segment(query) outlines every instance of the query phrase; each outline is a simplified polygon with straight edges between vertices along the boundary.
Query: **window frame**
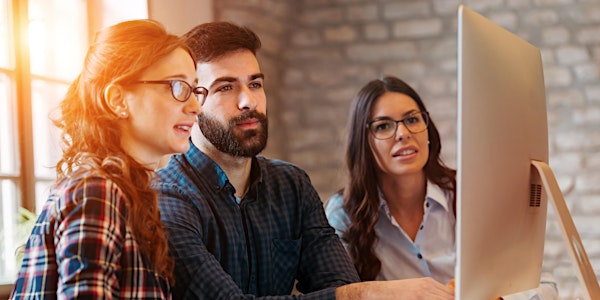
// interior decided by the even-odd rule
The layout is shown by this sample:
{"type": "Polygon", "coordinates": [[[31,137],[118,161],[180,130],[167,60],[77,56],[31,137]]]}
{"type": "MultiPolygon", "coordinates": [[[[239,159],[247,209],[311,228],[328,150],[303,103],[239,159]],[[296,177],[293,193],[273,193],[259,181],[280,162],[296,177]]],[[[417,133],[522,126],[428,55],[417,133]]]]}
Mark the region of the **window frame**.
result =
{"type": "MultiPolygon", "coordinates": [[[[5,2],[8,16],[5,21],[8,26],[8,51],[9,61],[8,66],[0,68],[0,72],[8,78],[9,107],[13,107],[15,116],[14,125],[14,137],[7,136],[7,141],[16,143],[14,153],[5,154],[7,159],[16,161],[16,166],[12,171],[9,166],[8,171],[0,172],[0,183],[8,182],[7,186],[14,187],[14,199],[6,199],[13,203],[2,203],[3,207],[0,211],[5,210],[5,214],[15,213],[14,226],[17,226],[19,206],[35,213],[39,212],[40,199],[47,196],[37,187],[39,183],[46,184],[55,180],[54,175],[36,175],[36,165],[40,159],[35,157],[35,148],[34,92],[34,80],[44,85],[41,89],[70,84],[65,80],[60,78],[56,75],[44,75],[34,74],[31,67],[30,26],[30,0],[0,0],[5,2]]],[[[20,232],[13,232],[17,227],[9,226],[0,228],[1,239],[8,243],[7,247],[12,247],[15,242],[20,243],[12,234],[19,234],[17,238],[21,238],[20,232]]],[[[90,29],[89,17],[90,9],[84,7],[84,22],[87,36],[83,41],[86,49],[89,43],[90,29]]],[[[8,297],[14,283],[2,281],[0,285],[0,297],[8,297]]],[[[11,272],[13,266],[8,266],[1,271],[5,275],[11,272]]],[[[78,0],[85,6],[86,0],[78,0]]],[[[45,150],[60,151],[59,149],[54,150],[44,147],[45,150]]],[[[48,146],[43,143],[37,147],[48,146]]],[[[3,249],[2,253],[9,250],[3,249]]]]}

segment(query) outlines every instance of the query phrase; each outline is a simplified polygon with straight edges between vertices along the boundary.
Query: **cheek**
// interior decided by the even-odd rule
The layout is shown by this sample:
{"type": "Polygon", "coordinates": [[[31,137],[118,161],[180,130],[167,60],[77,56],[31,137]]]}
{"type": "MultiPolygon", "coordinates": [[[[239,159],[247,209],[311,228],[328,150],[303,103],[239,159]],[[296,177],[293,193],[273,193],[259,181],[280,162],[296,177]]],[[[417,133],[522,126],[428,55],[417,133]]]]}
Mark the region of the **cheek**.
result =
{"type": "Polygon", "coordinates": [[[211,99],[207,98],[204,105],[202,107],[202,113],[209,116],[220,119],[222,118],[226,118],[233,112],[238,110],[236,106],[234,101],[224,101],[224,99],[213,98],[211,99]]]}
{"type": "Polygon", "coordinates": [[[375,140],[371,139],[370,143],[369,143],[371,147],[371,151],[377,165],[378,169],[383,169],[384,165],[384,157],[386,157],[386,153],[389,153],[390,149],[389,150],[390,145],[387,144],[385,140],[375,140]]]}
{"type": "Polygon", "coordinates": [[[263,112],[266,111],[267,105],[266,96],[263,89],[263,92],[262,90],[258,96],[257,94],[257,109],[259,109],[263,111],[263,112]]]}

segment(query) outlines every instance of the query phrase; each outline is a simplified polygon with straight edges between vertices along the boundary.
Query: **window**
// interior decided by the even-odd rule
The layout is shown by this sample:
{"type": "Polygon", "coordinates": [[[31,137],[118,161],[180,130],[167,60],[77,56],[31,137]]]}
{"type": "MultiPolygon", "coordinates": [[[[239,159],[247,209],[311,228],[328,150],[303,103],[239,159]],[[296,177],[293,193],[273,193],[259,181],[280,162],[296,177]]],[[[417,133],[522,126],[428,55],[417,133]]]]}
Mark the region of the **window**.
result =
{"type": "Polygon", "coordinates": [[[76,77],[80,69],[88,45],[87,22],[87,9],[85,0],[0,0],[0,49],[0,196],[2,200],[0,206],[0,284],[13,284],[17,271],[17,262],[15,249],[24,242],[29,233],[29,229],[22,230],[19,224],[19,210],[21,206],[38,213],[46,199],[49,185],[55,180],[54,166],[59,156],[59,132],[51,123],[49,116],[54,114],[71,81],[76,77]]]}

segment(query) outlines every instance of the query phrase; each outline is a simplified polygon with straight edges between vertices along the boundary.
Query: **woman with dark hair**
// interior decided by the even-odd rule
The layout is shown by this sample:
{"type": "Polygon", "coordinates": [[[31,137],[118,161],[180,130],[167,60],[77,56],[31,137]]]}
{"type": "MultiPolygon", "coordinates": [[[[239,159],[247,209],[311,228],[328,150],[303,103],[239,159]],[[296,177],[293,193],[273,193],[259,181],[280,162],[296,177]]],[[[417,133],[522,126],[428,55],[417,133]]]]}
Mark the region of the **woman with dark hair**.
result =
{"type": "Polygon", "coordinates": [[[173,261],[168,255],[168,246],[159,214],[156,194],[151,185],[158,162],[166,154],[186,152],[189,147],[190,132],[206,95],[206,89],[196,86],[195,60],[191,52],[179,37],[167,33],[160,23],[149,20],[137,20],[119,23],[100,32],[86,55],[82,72],[71,85],[60,106],[62,115],[53,121],[62,131],[63,154],[56,166],[57,180],[26,244],[22,265],[10,299],[67,298],[106,299],[119,298],[167,299],[171,297],[169,284],[173,283],[173,261]]]}
{"type": "MultiPolygon", "coordinates": [[[[350,111],[346,149],[346,163],[348,179],[345,187],[326,202],[326,214],[331,225],[336,229],[353,261],[362,280],[389,280],[430,277],[442,283],[449,283],[453,279],[455,266],[456,171],[446,166],[440,157],[442,147],[439,133],[419,95],[406,82],[394,77],[386,77],[370,82],[359,91],[352,104],[350,111]]],[[[557,295],[555,284],[550,275],[538,289],[521,293],[520,298],[504,298],[509,299],[529,299],[543,295],[543,299],[555,299],[557,295]]]]}

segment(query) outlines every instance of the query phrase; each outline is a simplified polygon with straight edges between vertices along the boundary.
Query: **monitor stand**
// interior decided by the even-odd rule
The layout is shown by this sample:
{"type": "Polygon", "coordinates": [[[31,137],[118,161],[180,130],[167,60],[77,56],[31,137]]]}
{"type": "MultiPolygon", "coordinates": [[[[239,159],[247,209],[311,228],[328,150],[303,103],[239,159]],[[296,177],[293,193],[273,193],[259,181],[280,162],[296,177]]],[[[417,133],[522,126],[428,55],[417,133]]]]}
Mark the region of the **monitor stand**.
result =
{"type": "Polygon", "coordinates": [[[572,218],[554,175],[548,164],[544,162],[532,160],[532,165],[537,171],[541,179],[545,190],[557,213],[564,241],[566,243],[569,254],[571,258],[577,267],[577,275],[580,282],[587,292],[588,299],[600,299],[600,287],[581,240],[572,218]]]}

